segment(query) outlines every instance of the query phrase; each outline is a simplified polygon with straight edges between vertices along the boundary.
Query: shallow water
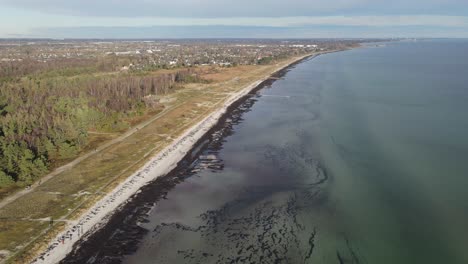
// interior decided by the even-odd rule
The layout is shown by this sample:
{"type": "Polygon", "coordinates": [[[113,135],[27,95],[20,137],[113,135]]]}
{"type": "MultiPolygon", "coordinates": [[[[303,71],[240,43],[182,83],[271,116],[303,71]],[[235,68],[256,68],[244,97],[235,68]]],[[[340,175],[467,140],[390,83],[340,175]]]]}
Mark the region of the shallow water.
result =
{"type": "Polygon", "coordinates": [[[321,56],[296,65],[281,79],[251,97],[228,118],[227,123],[200,146],[202,153],[192,164],[185,163],[179,172],[147,186],[94,240],[99,241],[91,249],[85,245],[63,262],[69,263],[85,260],[93,263],[286,263],[468,263],[468,193],[465,188],[468,184],[468,41],[438,40],[431,41],[387,43],[384,48],[372,46],[321,56]]]}

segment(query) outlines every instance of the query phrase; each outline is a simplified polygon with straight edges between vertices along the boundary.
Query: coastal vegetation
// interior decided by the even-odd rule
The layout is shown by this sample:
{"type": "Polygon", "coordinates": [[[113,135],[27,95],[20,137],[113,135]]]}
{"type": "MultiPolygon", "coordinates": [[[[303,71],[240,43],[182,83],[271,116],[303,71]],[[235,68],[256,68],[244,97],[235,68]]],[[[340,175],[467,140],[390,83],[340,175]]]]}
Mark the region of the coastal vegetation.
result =
{"type": "MultiPolygon", "coordinates": [[[[71,64],[35,65],[30,65],[27,60],[13,66],[5,67],[0,78],[4,80],[0,85],[0,176],[0,187],[16,184],[21,186],[29,184],[58,164],[76,157],[89,142],[89,132],[118,132],[129,128],[133,119],[149,112],[155,113],[162,110],[158,100],[159,96],[167,94],[182,83],[202,82],[194,69],[189,68],[163,72],[130,72],[117,74],[97,72],[84,66],[82,61],[71,64]]],[[[108,70],[114,66],[112,62],[100,67],[108,70]]]]}

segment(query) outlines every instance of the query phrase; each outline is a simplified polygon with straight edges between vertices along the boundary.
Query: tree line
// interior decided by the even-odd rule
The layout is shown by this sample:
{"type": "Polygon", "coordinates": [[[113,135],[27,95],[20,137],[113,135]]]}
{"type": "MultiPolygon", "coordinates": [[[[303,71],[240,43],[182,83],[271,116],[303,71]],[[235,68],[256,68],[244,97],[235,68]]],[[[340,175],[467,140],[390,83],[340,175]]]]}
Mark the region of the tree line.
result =
{"type": "MultiPolygon", "coordinates": [[[[72,77],[59,75],[45,78],[43,73],[26,75],[30,68],[25,68],[18,71],[27,76],[3,80],[0,84],[0,187],[14,184],[26,185],[48,172],[53,163],[62,160],[76,157],[81,149],[88,143],[88,130],[105,131],[121,131],[129,126],[124,119],[143,113],[150,108],[159,106],[155,98],[159,95],[167,94],[181,83],[202,81],[196,74],[194,69],[183,69],[169,73],[163,73],[140,76],[136,74],[80,74],[72,77]]],[[[17,77],[13,74],[8,77],[17,77]]]]}

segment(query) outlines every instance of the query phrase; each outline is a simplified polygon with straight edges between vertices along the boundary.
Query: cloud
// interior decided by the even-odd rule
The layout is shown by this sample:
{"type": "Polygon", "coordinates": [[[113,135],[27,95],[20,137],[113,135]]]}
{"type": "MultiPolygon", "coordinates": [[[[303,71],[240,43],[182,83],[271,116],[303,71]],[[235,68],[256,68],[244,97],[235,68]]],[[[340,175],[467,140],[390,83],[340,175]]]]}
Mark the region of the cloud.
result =
{"type": "Polygon", "coordinates": [[[468,27],[468,16],[444,16],[426,15],[398,16],[321,16],[299,17],[278,17],[274,18],[258,17],[211,18],[169,18],[161,17],[127,18],[109,17],[87,18],[61,16],[51,20],[46,16],[36,18],[35,27],[75,27],[79,26],[84,27],[96,26],[111,27],[140,26],[212,26],[216,25],[233,26],[283,27],[320,26],[358,26],[381,27],[404,26],[426,26],[449,27],[468,27]]]}
{"type": "MultiPolygon", "coordinates": [[[[425,26],[425,34],[431,31],[427,28],[443,28],[447,32],[457,32],[462,36],[468,29],[468,0],[300,0],[144,0],[0,0],[0,36],[11,34],[35,34],[36,29],[67,28],[119,28],[124,32],[126,28],[138,27],[146,30],[154,26],[216,26],[249,27],[261,29],[265,37],[268,32],[267,27],[283,28],[294,28],[299,32],[298,28],[314,28],[317,32],[319,27],[340,27],[353,32],[350,27],[366,27],[368,32],[372,27],[394,33],[396,29],[401,30],[405,27],[417,27],[414,32],[418,32],[425,26]]],[[[113,35],[117,34],[117,30],[112,30],[113,35]]],[[[288,34],[285,29],[281,34],[288,34]]],[[[200,27],[200,34],[204,32],[200,27]]]]}
{"type": "Polygon", "coordinates": [[[468,15],[468,1],[464,0],[336,0],[206,0],[131,0],[34,0],[0,0],[0,4],[5,7],[12,7],[56,14],[84,16],[135,17],[231,17],[273,17],[296,16],[333,15],[343,14],[356,15],[422,14],[468,15]]]}
{"type": "Polygon", "coordinates": [[[123,38],[138,39],[193,38],[296,38],[300,39],[309,38],[375,38],[408,37],[468,37],[468,30],[460,28],[448,28],[416,26],[397,26],[384,29],[378,26],[373,27],[365,26],[314,26],[292,27],[272,27],[250,26],[153,26],[151,27],[73,27],[47,28],[35,29],[33,32],[43,37],[64,38],[74,38],[119,39],[123,38]]]}
{"type": "MultiPolygon", "coordinates": [[[[274,21],[270,21],[271,25],[277,24],[283,26],[312,25],[332,25],[355,26],[436,26],[459,27],[468,26],[468,16],[446,16],[424,15],[401,16],[397,15],[393,16],[329,16],[307,17],[298,17],[278,18],[274,21]]],[[[269,19],[259,19],[267,24],[269,19]]]]}
{"type": "Polygon", "coordinates": [[[187,18],[183,19],[179,18],[136,19],[139,23],[144,24],[152,23],[154,25],[178,25],[182,26],[197,25],[218,25],[241,26],[258,26],[289,27],[318,25],[327,26],[333,25],[350,26],[435,26],[458,27],[468,27],[468,16],[449,16],[423,15],[403,16],[395,15],[393,16],[321,16],[299,17],[278,17],[274,18],[256,17],[217,18],[187,18]]]}

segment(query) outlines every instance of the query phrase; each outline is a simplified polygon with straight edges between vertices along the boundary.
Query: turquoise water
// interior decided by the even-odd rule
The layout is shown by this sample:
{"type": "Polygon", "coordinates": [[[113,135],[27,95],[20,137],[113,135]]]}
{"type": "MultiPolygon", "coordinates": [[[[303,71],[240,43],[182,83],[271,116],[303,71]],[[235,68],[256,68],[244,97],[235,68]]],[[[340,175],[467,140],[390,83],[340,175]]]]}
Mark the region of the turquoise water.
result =
{"type": "Polygon", "coordinates": [[[468,43],[460,41],[428,41],[424,42],[393,43],[384,48],[367,48],[316,60],[314,67],[317,71],[323,70],[325,91],[322,102],[321,149],[325,164],[332,170],[336,180],[330,190],[330,196],[340,210],[340,218],[347,220],[340,228],[356,240],[355,244],[361,249],[366,259],[373,263],[468,263],[466,248],[468,244],[468,193],[466,189],[468,181],[468,165],[466,161],[468,150],[468,121],[467,110],[468,88],[468,43]]]}
{"type": "MultiPolygon", "coordinates": [[[[354,50],[324,55],[304,62],[294,67],[282,78],[249,99],[234,116],[225,136],[214,135],[211,143],[198,161],[191,166],[184,180],[169,191],[163,200],[148,202],[151,206],[139,224],[145,231],[133,253],[122,256],[124,263],[393,263],[468,263],[468,41],[454,40],[388,43],[379,47],[371,45],[354,50]]],[[[143,192],[152,192],[150,186],[143,192]]]]}

